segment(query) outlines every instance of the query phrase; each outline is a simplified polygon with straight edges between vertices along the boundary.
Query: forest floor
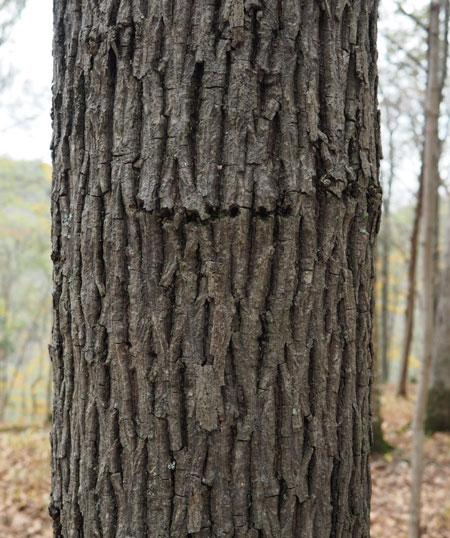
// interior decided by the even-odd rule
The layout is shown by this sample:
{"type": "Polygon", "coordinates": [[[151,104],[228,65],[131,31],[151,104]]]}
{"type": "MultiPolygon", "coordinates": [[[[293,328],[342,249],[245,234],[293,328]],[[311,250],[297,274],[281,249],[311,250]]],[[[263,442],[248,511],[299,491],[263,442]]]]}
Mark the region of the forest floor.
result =
{"type": "MultiPolygon", "coordinates": [[[[387,385],[382,392],[382,414],[385,439],[394,449],[383,456],[374,456],[371,463],[372,477],[372,519],[371,534],[372,538],[407,538],[410,495],[410,459],[412,435],[411,430],[414,402],[412,398],[415,387],[410,387],[410,398],[406,400],[395,396],[395,388],[387,385]]],[[[422,493],[422,538],[450,538],[450,435],[438,433],[426,439],[425,450],[426,460],[422,493]]]]}
{"type": "MultiPolygon", "coordinates": [[[[49,469],[49,435],[47,430],[29,429],[22,431],[8,431],[0,426],[0,538],[51,538],[51,525],[47,510],[50,484],[49,469]]],[[[413,405],[411,400],[396,399],[392,386],[383,391],[382,404],[383,424],[386,440],[396,448],[384,456],[375,456],[372,461],[373,490],[372,509],[372,538],[407,538],[409,500],[410,466],[409,462],[411,438],[410,430],[413,405]]],[[[426,440],[426,451],[427,461],[425,471],[423,493],[423,538],[450,538],[450,435],[437,434],[426,440]]]]}
{"type": "Polygon", "coordinates": [[[44,429],[7,430],[5,425],[4,430],[0,427],[0,538],[51,538],[51,523],[48,514],[48,494],[50,487],[50,460],[49,431],[44,429]]]}

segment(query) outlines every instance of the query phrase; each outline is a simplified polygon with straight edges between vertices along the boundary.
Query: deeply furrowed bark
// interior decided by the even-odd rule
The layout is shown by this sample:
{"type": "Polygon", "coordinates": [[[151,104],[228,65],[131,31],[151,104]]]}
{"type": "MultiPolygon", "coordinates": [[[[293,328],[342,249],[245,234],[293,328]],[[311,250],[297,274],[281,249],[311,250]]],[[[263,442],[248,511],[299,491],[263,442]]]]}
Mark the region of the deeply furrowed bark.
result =
{"type": "Polygon", "coordinates": [[[54,324],[51,352],[54,372],[53,475],[51,512],[57,537],[331,537],[369,537],[370,390],[372,378],[373,251],[381,199],[378,177],[379,141],[376,95],[376,1],[315,1],[169,0],[158,2],[123,0],[55,1],[54,166],[53,196],[54,324]]]}

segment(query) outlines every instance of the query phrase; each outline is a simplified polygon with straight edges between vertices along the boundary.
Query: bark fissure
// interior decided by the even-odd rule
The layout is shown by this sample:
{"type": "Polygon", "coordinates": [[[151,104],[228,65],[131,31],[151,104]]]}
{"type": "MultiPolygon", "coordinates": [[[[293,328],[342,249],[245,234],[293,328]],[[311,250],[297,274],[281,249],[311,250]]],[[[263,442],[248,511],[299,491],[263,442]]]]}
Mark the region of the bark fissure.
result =
{"type": "Polygon", "coordinates": [[[369,536],[369,456],[373,255],[381,201],[378,174],[379,143],[374,40],[378,2],[339,3],[221,0],[154,2],[111,1],[85,4],[55,2],[54,168],[53,195],[54,325],[51,349],[55,380],[52,508],[56,536],[159,537],[212,536],[310,538],[369,536]]]}

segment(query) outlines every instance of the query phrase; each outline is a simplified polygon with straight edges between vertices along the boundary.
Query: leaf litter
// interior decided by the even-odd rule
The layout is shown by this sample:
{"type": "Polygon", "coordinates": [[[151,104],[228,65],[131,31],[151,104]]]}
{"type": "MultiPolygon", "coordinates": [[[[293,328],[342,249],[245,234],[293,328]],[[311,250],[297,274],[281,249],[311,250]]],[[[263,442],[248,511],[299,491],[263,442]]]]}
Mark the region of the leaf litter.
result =
{"type": "MultiPolygon", "coordinates": [[[[48,511],[50,484],[50,447],[48,430],[31,428],[20,431],[0,427],[0,538],[52,538],[52,526],[48,511]]],[[[411,395],[407,400],[395,397],[395,387],[389,386],[383,390],[382,404],[383,427],[386,439],[395,449],[383,456],[373,456],[371,464],[372,476],[372,538],[407,538],[409,507],[411,428],[414,400],[414,387],[410,387],[411,395]]],[[[427,438],[425,447],[426,461],[424,473],[422,519],[423,530],[422,538],[450,538],[450,435],[439,433],[427,438]]]]}

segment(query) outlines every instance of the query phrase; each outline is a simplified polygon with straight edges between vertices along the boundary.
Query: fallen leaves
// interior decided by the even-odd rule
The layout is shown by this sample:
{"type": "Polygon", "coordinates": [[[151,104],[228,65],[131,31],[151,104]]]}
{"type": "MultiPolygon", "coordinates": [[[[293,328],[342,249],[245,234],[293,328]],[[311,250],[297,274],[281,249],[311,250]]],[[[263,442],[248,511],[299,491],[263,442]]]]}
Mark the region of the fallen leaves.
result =
{"type": "Polygon", "coordinates": [[[48,538],[52,537],[51,528],[51,522],[48,513],[50,482],[50,475],[49,464],[50,456],[49,435],[48,431],[28,429],[22,432],[16,431],[0,431],[0,537],[15,538],[48,538]]]}
{"type": "MultiPolygon", "coordinates": [[[[411,394],[409,399],[396,398],[394,387],[387,386],[383,392],[382,403],[383,428],[386,440],[396,448],[387,455],[373,458],[371,466],[372,474],[372,518],[371,532],[372,538],[384,538],[388,537],[407,538],[408,532],[410,494],[410,480],[411,426],[414,404],[414,387],[410,388],[411,394]]],[[[425,467],[422,494],[422,538],[450,538],[450,435],[438,433],[427,439],[425,445],[426,463],[425,467]]]]}
{"type": "MultiPolygon", "coordinates": [[[[50,487],[49,455],[50,451],[48,431],[28,429],[24,431],[0,432],[0,538],[48,538],[52,536],[50,519],[47,511],[50,487]]],[[[372,538],[407,538],[409,508],[411,424],[413,407],[413,400],[396,399],[393,387],[387,387],[384,391],[382,401],[383,426],[386,439],[395,449],[383,457],[374,457],[371,464],[373,493],[372,502],[372,538]]],[[[427,440],[425,445],[426,465],[424,474],[422,519],[423,525],[423,538],[450,538],[450,435],[436,434],[427,440]]]]}

